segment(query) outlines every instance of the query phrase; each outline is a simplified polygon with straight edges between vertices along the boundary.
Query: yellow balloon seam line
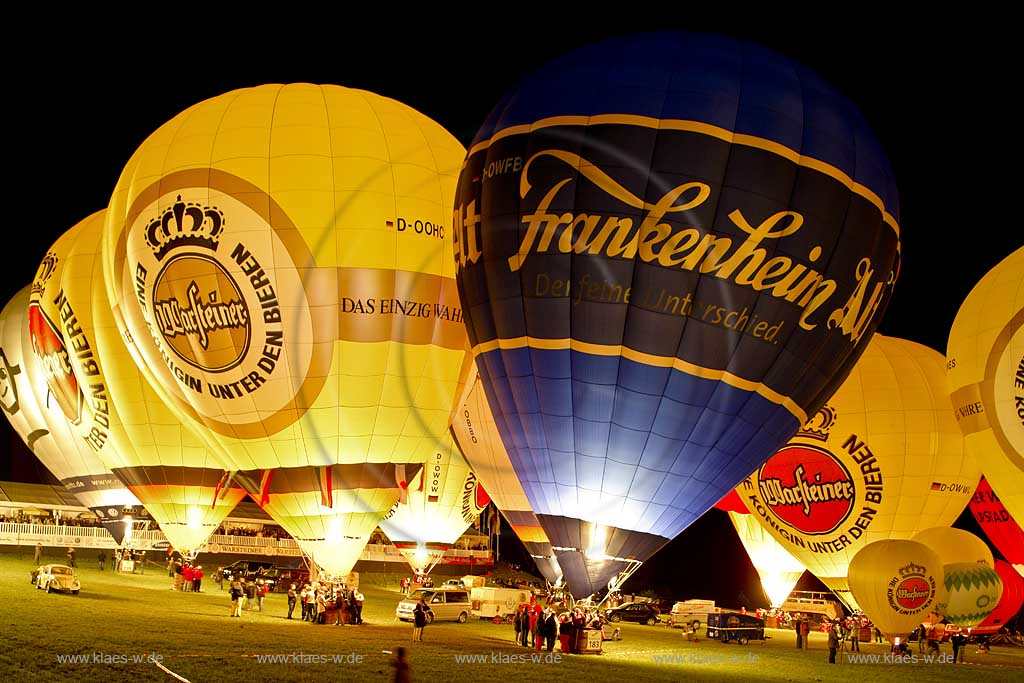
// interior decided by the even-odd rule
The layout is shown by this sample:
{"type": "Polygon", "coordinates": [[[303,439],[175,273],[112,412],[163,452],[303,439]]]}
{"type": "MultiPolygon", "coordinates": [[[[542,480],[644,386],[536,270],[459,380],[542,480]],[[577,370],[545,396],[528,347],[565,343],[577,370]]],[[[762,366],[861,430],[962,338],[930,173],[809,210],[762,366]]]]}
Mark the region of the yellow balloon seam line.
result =
{"type": "Polygon", "coordinates": [[[699,378],[719,381],[742,390],[754,392],[772,402],[785,408],[803,425],[809,419],[805,411],[791,399],[761,383],[751,381],[722,370],[703,367],[674,357],[660,356],[645,353],[620,345],[603,345],[584,342],[572,339],[541,339],[524,336],[512,339],[497,339],[477,345],[473,350],[474,356],[499,349],[509,350],[527,347],[546,350],[563,350],[568,349],[594,355],[609,356],[619,356],[648,366],[671,368],[699,378]]]}
{"type": "Polygon", "coordinates": [[[892,228],[898,238],[900,230],[897,220],[887,211],[881,198],[869,188],[856,182],[841,170],[820,160],[805,156],[776,142],[746,134],[735,133],[726,129],[702,122],[686,120],[665,120],[639,115],[615,114],[606,114],[594,116],[559,116],[542,119],[533,123],[506,128],[496,133],[490,138],[473,145],[467,154],[467,158],[488,147],[494,142],[503,138],[518,135],[553,126],[579,126],[609,124],[621,124],[665,130],[677,130],[704,134],[727,142],[772,152],[798,165],[816,170],[840,182],[850,190],[866,199],[881,211],[884,222],[892,228]]]}

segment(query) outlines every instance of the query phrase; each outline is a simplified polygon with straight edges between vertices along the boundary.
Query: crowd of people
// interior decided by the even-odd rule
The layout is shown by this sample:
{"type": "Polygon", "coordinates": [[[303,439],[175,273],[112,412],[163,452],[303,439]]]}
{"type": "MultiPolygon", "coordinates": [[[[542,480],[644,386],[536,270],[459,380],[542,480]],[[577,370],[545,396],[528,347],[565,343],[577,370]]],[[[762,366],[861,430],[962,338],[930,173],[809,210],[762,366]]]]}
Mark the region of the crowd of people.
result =
{"type": "Polygon", "coordinates": [[[205,575],[202,566],[194,563],[187,559],[172,555],[168,557],[167,567],[168,577],[172,579],[172,590],[184,592],[201,592],[202,581],[205,575]]]}
{"type": "Polygon", "coordinates": [[[48,515],[0,515],[0,522],[43,525],[58,526],[83,527],[102,527],[101,521],[95,518],[61,517],[52,517],[48,515]]]}
{"type": "Polygon", "coordinates": [[[282,528],[277,526],[268,525],[264,525],[257,527],[221,524],[213,534],[217,535],[255,537],[264,538],[289,539],[293,537],[282,528]]]}
{"type": "Polygon", "coordinates": [[[596,609],[586,609],[579,607],[558,611],[559,604],[550,604],[544,606],[535,603],[520,605],[512,621],[515,635],[515,642],[524,647],[530,647],[538,651],[553,651],[556,639],[559,643],[560,651],[564,653],[578,653],[577,633],[586,630],[600,630],[602,641],[620,639],[620,630],[616,627],[611,634],[606,633],[606,622],[596,609]]]}

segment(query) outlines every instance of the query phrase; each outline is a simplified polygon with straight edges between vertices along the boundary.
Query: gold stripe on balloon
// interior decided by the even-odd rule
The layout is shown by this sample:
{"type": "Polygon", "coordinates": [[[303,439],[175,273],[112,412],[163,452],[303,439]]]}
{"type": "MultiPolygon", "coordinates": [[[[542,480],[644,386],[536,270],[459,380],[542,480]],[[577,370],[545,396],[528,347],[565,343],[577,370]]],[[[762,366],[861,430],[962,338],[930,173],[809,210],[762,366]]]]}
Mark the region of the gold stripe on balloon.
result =
{"type": "MultiPolygon", "coordinates": [[[[1024,357],[1018,360],[1008,375],[997,377],[1000,362],[1015,336],[1024,324],[1024,309],[1020,309],[995,338],[985,366],[984,378],[980,385],[980,394],[985,405],[996,407],[996,382],[1021,379],[1017,368],[1024,366],[1024,357]],[[1017,375],[1013,374],[1016,369],[1017,375]]],[[[1024,456],[1011,441],[1005,430],[1005,425],[1000,421],[998,413],[989,423],[992,435],[1008,460],[1019,470],[1024,471],[1024,456]]],[[[1020,406],[1018,402],[1017,416],[1021,418],[1020,426],[1024,429],[1024,416],[1020,412],[1020,406]]]]}
{"type": "Polygon", "coordinates": [[[838,181],[854,193],[861,196],[879,209],[886,224],[890,226],[898,238],[900,231],[897,220],[885,209],[884,202],[874,191],[855,181],[839,169],[822,161],[805,156],[774,141],[747,134],[736,133],[727,129],[701,122],[686,120],[665,120],[639,115],[615,114],[606,114],[591,116],[558,116],[546,118],[532,123],[509,127],[501,130],[488,139],[478,143],[469,150],[467,158],[488,147],[497,140],[554,126],[579,126],[617,124],[665,130],[675,130],[699,133],[731,143],[768,151],[784,158],[799,166],[813,169],[838,181]]]}
{"type": "Polygon", "coordinates": [[[672,368],[692,376],[719,381],[739,389],[755,393],[787,410],[803,425],[808,419],[806,412],[790,398],[781,394],[762,383],[753,382],[725,371],[699,366],[672,356],[660,356],[641,352],[622,345],[607,345],[584,342],[570,338],[556,339],[542,339],[526,336],[508,339],[497,339],[476,345],[473,350],[474,356],[499,349],[508,350],[526,347],[547,350],[570,350],[601,356],[620,356],[629,360],[654,367],[672,368]]]}

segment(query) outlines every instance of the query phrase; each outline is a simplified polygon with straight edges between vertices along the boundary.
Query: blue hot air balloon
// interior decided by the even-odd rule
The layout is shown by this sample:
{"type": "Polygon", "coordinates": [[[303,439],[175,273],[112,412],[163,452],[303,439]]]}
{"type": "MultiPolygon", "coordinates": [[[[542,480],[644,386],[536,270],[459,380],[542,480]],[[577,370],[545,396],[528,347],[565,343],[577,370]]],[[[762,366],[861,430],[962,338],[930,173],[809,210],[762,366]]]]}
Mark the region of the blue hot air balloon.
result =
{"type": "Polygon", "coordinates": [[[461,172],[454,214],[459,293],[484,387],[509,456],[574,593],[581,596],[614,585],[690,524],[782,445],[839,385],[873,333],[891,294],[899,264],[898,208],[892,173],[880,145],[853,104],[808,69],[759,46],[720,36],[663,32],[619,37],[569,53],[533,74],[501,99],[477,134],[461,172]]]}

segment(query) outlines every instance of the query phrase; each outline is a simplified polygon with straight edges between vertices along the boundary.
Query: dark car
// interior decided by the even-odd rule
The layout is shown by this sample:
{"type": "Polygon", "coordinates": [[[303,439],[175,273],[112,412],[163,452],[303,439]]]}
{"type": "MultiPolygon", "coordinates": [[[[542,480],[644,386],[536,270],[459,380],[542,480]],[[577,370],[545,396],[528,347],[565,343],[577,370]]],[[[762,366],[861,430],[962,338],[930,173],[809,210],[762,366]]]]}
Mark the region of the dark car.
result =
{"type": "Polygon", "coordinates": [[[655,625],[660,621],[660,612],[656,607],[649,603],[626,603],[617,607],[608,609],[605,615],[609,622],[613,622],[625,621],[655,625]]]}
{"type": "Polygon", "coordinates": [[[241,580],[245,581],[250,580],[255,580],[259,578],[270,579],[276,577],[278,572],[276,566],[273,562],[252,560],[240,560],[223,567],[219,567],[217,571],[225,581],[241,580]]]}
{"type": "Polygon", "coordinates": [[[224,581],[232,581],[236,579],[244,581],[263,579],[273,592],[286,592],[292,583],[299,587],[308,582],[310,577],[308,569],[302,568],[276,566],[272,561],[252,560],[240,560],[228,565],[217,569],[224,581]]]}

